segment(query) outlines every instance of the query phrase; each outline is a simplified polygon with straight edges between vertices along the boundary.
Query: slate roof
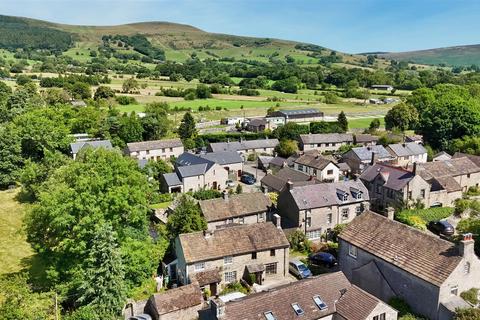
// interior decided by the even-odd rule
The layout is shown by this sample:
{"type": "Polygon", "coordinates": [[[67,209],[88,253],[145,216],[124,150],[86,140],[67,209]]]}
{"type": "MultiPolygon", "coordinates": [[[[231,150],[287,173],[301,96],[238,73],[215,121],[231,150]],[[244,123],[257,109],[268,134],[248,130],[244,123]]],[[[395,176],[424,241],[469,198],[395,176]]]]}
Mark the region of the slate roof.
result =
{"type": "Polygon", "coordinates": [[[71,143],[70,146],[72,154],[77,154],[82,148],[86,147],[99,148],[112,149],[113,147],[110,141],[111,140],[93,140],[91,141],[86,141],[71,143]]]}
{"type": "Polygon", "coordinates": [[[214,283],[220,283],[222,280],[222,275],[220,274],[220,270],[216,268],[212,269],[199,272],[195,272],[191,277],[199,283],[197,284],[201,287],[214,283]]]}
{"type": "Polygon", "coordinates": [[[202,293],[198,285],[194,284],[189,284],[181,287],[170,289],[163,293],[157,293],[150,297],[149,302],[153,302],[153,307],[157,310],[158,315],[162,315],[174,312],[180,310],[192,307],[197,306],[203,303],[202,293]]]}
{"type": "Polygon", "coordinates": [[[462,260],[457,248],[452,243],[403,224],[372,212],[367,212],[359,216],[349,223],[339,236],[343,240],[403,270],[436,286],[441,286],[462,260]]]}
{"type": "Polygon", "coordinates": [[[174,186],[182,185],[182,183],[179,178],[176,172],[172,172],[174,173],[165,173],[163,176],[163,177],[169,187],[174,186]]]}
{"type": "Polygon", "coordinates": [[[272,165],[279,166],[277,167],[282,167],[287,161],[287,159],[279,156],[277,156],[272,158],[269,164],[272,165]]]}
{"type": "Polygon", "coordinates": [[[416,176],[412,172],[404,169],[383,164],[377,163],[372,166],[370,166],[359,176],[362,181],[370,182],[374,181],[379,174],[385,181],[384,187],[395,190],[401,190],[416,176]]]}
{"type": "Polygon", "coordinates": [[[228,151],[241,151],[249,149],[272,148],[276,147],[279,143],[278,139],[259,139],[255,140],[248,140],[240,141],[226,142],[210,143],[210,148],[213,152],[228,151]]]}
{"type": "Polygon", "coordinates": [[[183,181],[183,178],[188,177],[197,176],[205,174],[209,169],[212,166],[207,163],[202,163],[204,164],[196,164],[180,166],[177,166],[175,170],[182,179],[183,181]]]}
{"type": "Polygon", "coordinates": [[[127,143],[127,149],[129,153],[134,152],[149,150],[157,150],[165,148],[168,148],[183,147],[183,142],[179,139],[167,139],[165,140],[159,140],[145,141],[139,142],[127,143]]]}
{"type": "Polygon", "coordinates": [[[369,134],[356,134],[355,137],[355,142],[358,143],[367,143],[374,142],[378,141],[379,138],[380,137],[369,134]]]}
{"type": "Polygon", "coordinates": [[[423,136],[421,135],[409,135],[411,136],[406,136],[405,139],[406,142],[415,142],[417,141],[422,142],[423,140],[423,136]]]}
{"type": "Polygon", "coordinates": [[[249,121],[248,126],[258,127],[261,126],[266,126],[267,121],[266,120],[265,118],[250,118],[249,121]]]}
{"type": "Polygon", "coordinates": [[[480,156],[463,153],[457,152],[453,155],[453,158],[459,158],[466,157],[468,158],[474,163],[478,166],[480,167],[480,156]]]}
{"type": "Polygon", "coordinates": [[[220,165],[223,165],[239,163],[243,163],[243,159],[242,158],[237,152],[232,152],[227,151],[223,152],[213,152],[201,154],[198,157],[212,161],[220,165]]]}
{"type": "Polygon", "coordinates": [[[184,234],[179,235],[179,240],[186,263],[190,264],[200,261],[205,261],[219,259],[228,256],[246,254],[278,248],[285,248],[290,245],[283,231],[270,222],[247,225],[240,225],[216,229],[211,236],[206,237],[203,231],[184,234]]]}
{"type": "Polygon", "coordinates": [[[304,154],[297,158],[294,162],[298,164],[317,169],[322,170],[329,164],[332,163],[336,166],[338,167],[335,163],[328,159],[320,155],[318,155],[304,154]]]}
{"type": "Polygon", "coordinates": [[[442,152],[439,152],[432,157],[434,159],[438,157],[444,156],[450,159],[452,158],[452,156],[446,152],[444,151],[440,151],[442,152]]]}
{"type": "Polygon", "coordinates": [[[317,143],[336,143],[349,142],[353,142],[353,138],[352,134],[332,133],[328,133],[330,134],[301,134],[300,136],[300,140],[301,140],[303,144],[317,143]]]}
{"type": "Polygon", "coordinates": [[[277,117],[279,116],[289,118],[309,117],[316,116],[323,116],[323,112],[320,111],[316,109],[297,109],[293,110],[279,110],[274,112],[268,116],[266,117],[277,117]]]}
{"type": "Polygon", "coordinates": [[[351,152],[355,154],[361,161],[366,161],[371,160],[372,157],[372,153],[376,153],[378,157],[378,159],[391,159],[392,155],[381,145],[372,145],[374,146],[362,147],[356,147],[351,149],[351,152]]]}
{"type": "Polygon", "coordinates": [[[452,177],[460,175],[464,175],[473,173],[480,172],[480,168],[471,160],[467,157],[463,157],[459,158],[453,158],[449,160],[431,162],[423,163],[417,163],[417,171],[424,179],[428,180],[432,177],[437,178],[450,176],[452,177]]]}
{"type": "Polygon", "coordinates": [[[294,187],[289,191],[298,209],[301,210],[324,207],[326,206],[339,205],[359,202],[368,201],[369,197],[368,191],[361,181],[348,180],[350,181],[344,181],[329,183],[321,183],[319,184],[294,187]],[[358,193],[359,190],[362,194],[362,199],[355,199],[354,193],[358,193]],[[347,201],[340,200],[340,195],[347,194],[348,196],[347,201]]]}
{"type": "Polygon", "coordinates": [[[400,157],[412,156],[417,155],[426,154],[427,150],[420,144],[418,144],[414,142],[407,142],[409,143],[404,143],[392,144],[388,145],[389,150],[391,150],[395,156],[400,157]]]}
{"type": "Polygon", "coordinates": [[[291,180],[290,181],[296,186],[319,183],[319,181],[301,172],[288,167],[284,167],[278,171],[275,175],[271,174],[268,174],[261,179],[261,184],[269,187],[278,192],[283,191],[286,187],[287,181],[291,180]]]}
{"type": "Polygon", "coordinates": [[[254,320],[265,319],[264,313],[270,311],[277,320],[288,320],[297,318],[307,320],[316,320],[337,313],[346,320],[366,320],[367,318],[381,301],[350,283],[342,272],[335,272],[295,282],[266,291],[254,294],[238,299],[230,301],[225,304],[225,314],[223,319],[228,320],[254,320]],[[314,302],[313,297],[318,295],[327,306],[324,310],[320,310],[314,302]],[[291,305],[296,302],[304,312],[303,316],[298,316],[291,305]],[[342,297],[342,290],[344,293],[342,297]]]}
{"type": "Polygon", "coordinates": [[[254,193],[244,193],[236,195],[229,195],[227,199],[220,198],[200,201],[199,204],[205,219],[209,222],[217,221],[235,217],[239,217],[267,211],[272,205],[270,198],[266,194],[259,192],[254,193]]]}

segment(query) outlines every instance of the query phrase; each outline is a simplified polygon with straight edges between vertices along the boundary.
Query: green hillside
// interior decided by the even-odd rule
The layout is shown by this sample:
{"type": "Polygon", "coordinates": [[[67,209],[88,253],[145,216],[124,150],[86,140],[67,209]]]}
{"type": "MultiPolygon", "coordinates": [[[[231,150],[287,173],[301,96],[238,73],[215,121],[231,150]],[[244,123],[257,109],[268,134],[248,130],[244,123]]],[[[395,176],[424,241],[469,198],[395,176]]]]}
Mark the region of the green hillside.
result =
{"type": "Polygon", "coordinates": [[[457,66],[463,66],[480,65],[480,45],[470,45],[466,46],[460,46],[441,48],[408,52],[392,53],[381,54],[379,55],[388,59],[393,59],[403,61],[409,61],[422,64],[440,65],[457,66]]]}

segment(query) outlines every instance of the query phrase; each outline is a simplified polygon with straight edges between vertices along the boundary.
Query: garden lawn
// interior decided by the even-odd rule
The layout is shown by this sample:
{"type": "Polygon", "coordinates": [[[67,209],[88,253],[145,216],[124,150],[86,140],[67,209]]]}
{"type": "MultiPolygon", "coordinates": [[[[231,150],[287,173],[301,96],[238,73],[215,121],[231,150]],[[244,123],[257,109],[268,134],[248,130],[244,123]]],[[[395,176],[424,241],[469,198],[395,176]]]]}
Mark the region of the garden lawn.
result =
{"type": "MultiPolygon", "coordinates": [[[[349,128],[354,129],[364,129],[369,128],[371,121],[375,119],[376,118],[355,118],[351,119],[348,119],[348,122],[349,128]]],[[[381,126],[384,126],[384,119],[383,117],[379,117],[380,122],[381,126]]]]}
{"type": "Polygon", "coordinates": [[[22,222],[25,212],[25,206],[16,201],[15,198],[19,191],[0,191],[0,262],[0,275],[19,271],[25,268],[25,262],[31,258],[33,254],[33,250],[27,242],[26,240],[26,236],[22,228],[22,222]]]}
{"type": "Polygon", "coordinates": [[[435,221],[447,218],[454,213],[454,208],[448,207],[436,207],[438,208],[415,209],[405,210],[400,212],[395,215],[395,219],[410,226],[420,229],[425,230],[427,224],[431,221],[435,221]]]}

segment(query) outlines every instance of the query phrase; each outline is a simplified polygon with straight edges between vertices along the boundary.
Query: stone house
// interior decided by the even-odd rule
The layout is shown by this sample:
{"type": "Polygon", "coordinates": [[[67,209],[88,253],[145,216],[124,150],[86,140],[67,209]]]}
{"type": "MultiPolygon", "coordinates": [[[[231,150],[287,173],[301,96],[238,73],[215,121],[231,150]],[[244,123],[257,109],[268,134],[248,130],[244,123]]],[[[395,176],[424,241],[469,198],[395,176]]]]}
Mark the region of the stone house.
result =
{"type": "Polygon", "coordinates": [[[364,146],[369,146],[376,145],[378,141],[379,138],[380,137],[369,134],[355,134],[354,139],[354,144],[364,146]]]}
{"type": "Polygon", "coordinates": [[[422,203],[426,207],[431,207],[430,196],[430,184],[419,175],[405,169],[399,167],[395,167],[381,163],[377,163],[372,166],[368,167],[359,177],[369,191],[371,206],[378,210],[383,210],[389,207],[393,207],[398,208],[407,205],[411,205],[418,201],[422,203]]]}
{"type": "Polygon", "coordinates": [[[273,155],[275,147],[279,144],[279,139],[266,139],[248,140],[243,140],[230,142],[226,142],[210,143],[207,149],[211,152],[220,152],[229,151],[238,152],[240,155],[247,156],[250,154],[262,154],[273,155]]]}
{"type": "Polygon", "coordinates": [[[177,258],[176,268],[179,281],[184,284],[190,283],[192,279],[205,272],[218,273],[221,281],[217,283],[202,283],[208,287],[212,295],[216,295],[226,284],[236,282],[242,279],[260,284],[267,283],[271,280],[282,280],[288,275],[289,243],[282,230],[271,222],[264,222],[255,224],[227,226],[222,228],[179,235],[175,241],[175,251],[177,258]]]}
{"type": "Polygon", "coordinates": [[[267,173],[261,180],[261,186],[265,191],[269,192],[273,192],[280,193],[285,190],[286,190],[288,183],[292,183],[293,186],[302,186],[306,185],[317,184],[321,182],[312,176],[291,168],[289,167],[284,167],[275,173],[267,173]]]}
{"type": "Polygon", "coordinates": [[[269,127],[267,122],[265,118],[250,118],[246,126],[246,130],[252,132],[262,132],[269,127]]]}
{"type": "Polygon", "coordinates": [[[471,187],[478,187],[480,183],[480,169],[469,157],[462,157],[458,158],[453,158],[449,160],[421,163],[415,163],[412,170],[432,185],[432,190],[441,193],[446,193],[446,200],[439,202],[451,206],[455,199],[461,198],[462,192],[466,192],[471,187]]]}
{"type": "Polygon", "coordinates": [[[325,182],[339,182],[340,170],[338,165],[331,160],[319,154],[314,154],[308,153],[300,156],[294,160],[294,169],[315,177],[320,181],[325,182]]]}
{"type": "Polygon", "coordinates": [[[212,161],[200,157],[196,155],[185,152],[177,158],[175,165],[175,170],[171,173],[167,173],[163,175],[163,185],[166,192],[187,192],[192,191],[194,192],[203,189],[209,189],[222,190],[226,188],[226,183],[229,178],[229,172],[222,166],[212,161]]]}
{"type": "Polygon", "coordinates": [[[84,148],[91,148],[95,149],[102,148],[110,150],[114,148],[113,147],[110,141],[111,140],[89,140],[87,141],[81,141],[75,142],[70,144],[71,154],[74,160],[76,159],[78,153],[84,148]]]}
{"type": "Polygon", "coordinates": [[[438,153],[434,155],[433,154],[432,160],[433,162],[438,161],[443,161],[452,159],[452,156],[446,152],[444,151],[442,151],[438,153]]]}
{"type": "Polygon", "coordinates": [[[226,170],[227,170],[229,175],[230,179],[234,180],[238,180],[241,175],[242,175],[243,171],[243,164],[244,162],[241,156],[236,152],[230,152],[217,152],[203,153],[198,155],[200,158],[209,160],[216,163],[221,166],[226,170]]]}
{"type": "Polygon", "coordinates": [[[356,147],[347,152],[342,155],[342,162],[347,163],[350,168],[352,173],[358,174],[364,171],[368,166],[377,162],[389,162],[394,160],[394,157],[381,145],[372,145],[374,146],[360,147],[356,147]]]}
{"type": "Polygon", "coordinates": [[[188,285],[172,289],[169,290],[163,293],[157,293],[153,295],[148,299],[144,309],[145,313],[151,316],[153,320],[192,320],[198,318],[198,311],[203,308],[203,296],[199,286],[196,282],[188,285]]]}
{"type": "Polygon", "coordinates": [[[279,214],[282,218],[282,226],[289,229],[294,228],[298,229],[304,232],[309,240],[320,241],[323,234],[329,236],[333,228],[338,224],[348,223],[363,212],[369,208],[369,196],[368,191],[360,180],[354,181],[352,180],[333,183],[324,183],[295,187],[291,187],[279,194],[278,201],[278,206],[279,214]]]}
{"type": "Polygon", "coordinates": [[[422,145],[415,142],[409,142],[406,143],[391,144],[387,146],[387,151],[391,153],[394,159],[392,162],[393,165],[405,167],[414,163],[423,163],[427,162],[427,151],[422,145]]]}
{"type": "Polygon", "coordinates": [[[184,151],[184,147],[182,141],[179,139],[168,139],[164,140],[159,140],[127,143],[127,146],[124,152],[131,157],[135,158],[139,160],[143,159],[150,160],[167,160],[173,157],[178,158],[184,151]]]}
{"type": "Polygon", "coordinates": [[[388,301],[393,297],[399,297],[409,304],[413,311],[434,320],[452,319],[456,308],[464,308],[470,306],[460,298],[460,293],[478,286],[480,277],[480,261],[474,252],[474,242],[469,234],[457,245],[373,212],[367,212],[353,220],[339,235],[339,264],[346,277],[355,285],[384,301],[388,301]]]}
{"type": "Polygon", "coordinates": [[[323,320],[397,320],[397,311],[374,296],[351,284],[342,272],[336,272],[326,274],[285,285],[268,291],[264,291],[224,303],[219,298],[212,301],[211,308],[200,312],[200,320],[229,320],[288,319],[323,320]]]}
{"type": "Polygon", "coordinates": [[[230,195],[226,192],[223,193],[223,198],[212,199],[199,201],[199,205],[203,215],[206,220],[208,225],[208,229],[213,230],[227,224],[250,224],[264,222],[271,219],[270,215],[273,211],[273,205],[268,195],[260,192],[250,193],[245,193],[234,195],[230,195]]]}
{"type": "Polygon", "coordinates": [[[333,152],[338,151],[341,146],[346,145],[352,145],[354,140],[352,134],[334,133],[330,133],[328,134],[304,134],[300,135],[299,148],[304,151],[315,150],[322,152],[320,153],[329,152],[333,152]]]}

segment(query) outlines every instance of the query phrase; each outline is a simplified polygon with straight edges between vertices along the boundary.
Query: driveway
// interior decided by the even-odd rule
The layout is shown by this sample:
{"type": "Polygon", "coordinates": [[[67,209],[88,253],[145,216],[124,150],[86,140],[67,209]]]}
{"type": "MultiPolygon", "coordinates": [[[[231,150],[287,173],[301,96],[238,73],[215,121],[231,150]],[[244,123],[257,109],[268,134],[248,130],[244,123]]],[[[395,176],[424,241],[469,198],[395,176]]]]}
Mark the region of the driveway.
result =
{"type": "Polygon", "coordinates": [[[243,171],[252,175],[256,178],[256,183],[252,185],[248,185],[243,183],[239,181],[238,183],[242,185],[244,192],[257,192],[262,191],[260,187],[261,186],[260,182],[263,177],[265,176],[265,172],[261,169],[257,169],[257,163],[255,162],[245,162],[243,166],[243,171]]]}

